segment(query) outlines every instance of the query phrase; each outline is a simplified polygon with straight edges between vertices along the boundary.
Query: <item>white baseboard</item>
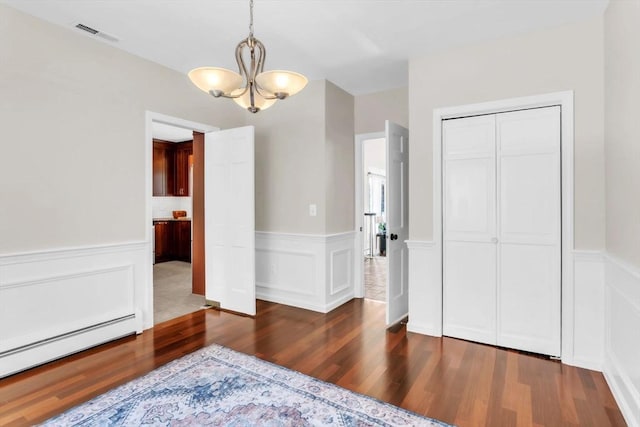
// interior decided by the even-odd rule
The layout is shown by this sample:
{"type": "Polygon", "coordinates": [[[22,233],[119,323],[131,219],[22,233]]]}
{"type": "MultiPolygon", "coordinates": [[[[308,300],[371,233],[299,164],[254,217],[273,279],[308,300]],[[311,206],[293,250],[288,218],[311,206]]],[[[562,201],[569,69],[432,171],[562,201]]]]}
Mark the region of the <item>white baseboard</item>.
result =
{"type": "Polygon", "coordinates": [[[311,235],[265,232],[256,232],[256,295],[258,299],[279,303],[325,313],[354,298],[354,279],[355,233],[351,232],[328,235],[311,235]]]}
{"type": "Polygon", "coordinates": [[[0,255],[0,367],[0,377],[136,332],[141,332],[147,322],[152,322],[152,307],[146,284],[147,270],[151,265],[149,245],[143,241],[122,244],[51,250],[21,254],[0,255]]]}
{"type": "Polygon", "coordinates": [[[636,427],[640,427],[640,271],[608,254],[605,257],[605,287],[606,291],[605,306],[605,349],[604,372],[607,381],[628,425],[636,427]]]}

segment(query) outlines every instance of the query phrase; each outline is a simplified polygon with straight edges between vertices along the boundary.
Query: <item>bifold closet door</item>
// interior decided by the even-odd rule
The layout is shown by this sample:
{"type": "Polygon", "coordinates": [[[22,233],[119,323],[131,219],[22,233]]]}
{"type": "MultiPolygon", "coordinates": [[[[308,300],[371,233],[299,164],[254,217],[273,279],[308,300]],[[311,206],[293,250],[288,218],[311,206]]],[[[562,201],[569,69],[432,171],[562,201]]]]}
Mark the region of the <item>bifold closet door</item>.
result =
{"type": "Polygon", "coordinates": [[[496,245],[494,241],[496,234],[496,202],[495,115],[489,115],[444,121],[443,126],[443,279],[445,285],[443,291],[443,334],[490,344],[496,344],[496,245]]]}
{"type": "Polygon", "coordinates": [[[560,356],[561,308],[561,202],[560,107],[548,107],[497,114],[497,128],[498,236],[498,316],[497,345],[556,356],[560,356]]]}
{"type": "Polygon", "coordinates": [[[443,333],[449,336],[555,356],[560,356],[561,229],[560,107],[549,107],[448,120],[443,124],[443,333]]]}

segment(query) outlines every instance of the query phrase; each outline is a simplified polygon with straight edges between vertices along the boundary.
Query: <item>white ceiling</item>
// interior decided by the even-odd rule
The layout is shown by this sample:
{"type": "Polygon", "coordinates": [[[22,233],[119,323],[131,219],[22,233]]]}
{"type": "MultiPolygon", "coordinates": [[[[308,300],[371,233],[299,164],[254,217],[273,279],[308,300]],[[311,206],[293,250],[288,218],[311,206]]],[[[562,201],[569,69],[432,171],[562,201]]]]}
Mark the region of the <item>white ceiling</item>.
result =
{"type": "MultiPolygon", "coordinates": [[[[311,79],[328,79],[354,95],[407,86],[408,59],[453,47],[583,20],[603,14],[609,0],[255,0],[254,15],[255,36],[268,48],[265,69],[286,69],[301,72],[311,79]]],[[[118,38],[118,42],[105,42],[183,73],[195,67],[207,65],[235,69],[234,52],[236,44],[248,35],[248,0],[0,0],[4,3],[77,32],[73,25],[82,23],[118,38]]]]}

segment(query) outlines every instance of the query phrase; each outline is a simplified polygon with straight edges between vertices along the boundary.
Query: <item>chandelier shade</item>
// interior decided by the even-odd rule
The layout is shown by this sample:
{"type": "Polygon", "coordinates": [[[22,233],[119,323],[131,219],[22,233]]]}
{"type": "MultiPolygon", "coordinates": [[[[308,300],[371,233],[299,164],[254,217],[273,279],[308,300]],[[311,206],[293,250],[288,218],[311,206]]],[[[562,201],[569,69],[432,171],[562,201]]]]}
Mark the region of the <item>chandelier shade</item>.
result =
{"type": "Polygon", "coordinates": [[[241,88],[236,90],[237,91],[232,92],[233,100],[239,105],[243,108],[248,110],[251,112],[256,112],[260,111],[264,110],[268,108],[276,102],[276,98],[267,99],[263,97],[255,91],[245,90],[241,88]],[[251,98],[253,93],[253,103],[251,98]],[[251,110],[256,109],[256,111],[251,110]]]}
{"type": "Polygon", "coordinates": [[[188,75],[192,82],[200,89],[216,97],[221,96],[226,93],[230,93],[241,87],[244,78],[239,74],[233,71],[224,68],[214,67],[199,67],[189,72],[188,75]]]}
{"type": "Polygon", "coordinates": [[[253,113],[263,110],[274,104],[276,100],[281,100],[298,93],[305,87],[308,81],[306,77],[296,72],[283,70],[264,71],[264,65],[266,50],[262,42],[253,36],[253,0],[250,0],[250,32],[248,37],[240,42],[236,47],[235,57],[238,65],[238,73],[224,68],[216,67],[201,67],[191,70],[188,75],[194,85],[205,92],[217,98],[220,97],[231,98],[239,105],[253,113]]]}
{"type": "Polygon", "coordinates": [[[279,99],[283,99],[289,96],[293,96],[304,88],[308,81],[304,75],[295,72],[283,70],[274,70],[261,73],[256,76],[256,83],[260,89],[274,96],[279,99]]]}

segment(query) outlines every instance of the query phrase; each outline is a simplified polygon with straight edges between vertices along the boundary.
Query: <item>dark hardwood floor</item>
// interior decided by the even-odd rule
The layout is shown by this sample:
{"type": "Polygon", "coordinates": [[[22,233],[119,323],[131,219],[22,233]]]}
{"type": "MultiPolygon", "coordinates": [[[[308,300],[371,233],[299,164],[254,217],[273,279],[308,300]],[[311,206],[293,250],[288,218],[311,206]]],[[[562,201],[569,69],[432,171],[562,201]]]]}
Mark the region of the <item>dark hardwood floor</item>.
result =
{"type": "Polygon", "coordinates": [[[402,326],[387,332],[384,327],[384,303],[356,299],[326,315],[271,303],[258,301],[258,313],[255,319],[212,310],[203,310],[160,324],[138,336],[125,338],[0,380],[0,426],[33,425],[185,354],[212,343],[217,343],[377,398],[430,417],[461,426],[625,426],[624,420],[601,373],[572,367],[538,357],[450,338],[435,338],[409,333],[402,326]]]}

